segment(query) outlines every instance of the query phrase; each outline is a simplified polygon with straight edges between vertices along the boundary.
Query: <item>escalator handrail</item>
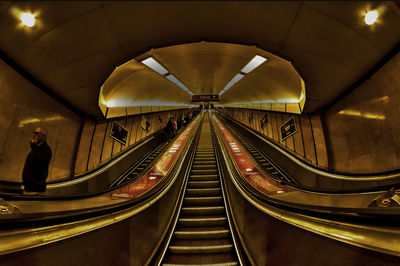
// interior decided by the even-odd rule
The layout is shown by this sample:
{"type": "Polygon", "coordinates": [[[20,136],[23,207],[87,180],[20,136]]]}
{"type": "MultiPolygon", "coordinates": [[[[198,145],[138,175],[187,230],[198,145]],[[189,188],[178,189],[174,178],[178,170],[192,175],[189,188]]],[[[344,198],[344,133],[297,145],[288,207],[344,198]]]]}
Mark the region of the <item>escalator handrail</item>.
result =
{"type": "Polygon", "coordinates": [[[342,220],[333,220],[329,213],[322,218],[315,212],[304,214],[299,209],[287,208],[279,204],[275,204],[257,195],[240,181],[236,168],[231,165],[233,163],[218,131],[217,137],[228,171],[229,177],[232,182],[241,195],[254,206],[269,215],[277,219],[315,233],[353,245],[396,256],[400,256],[400,246],[395,244],[400,238],[400,228],[379,225],[359,224],[342,220]]]}

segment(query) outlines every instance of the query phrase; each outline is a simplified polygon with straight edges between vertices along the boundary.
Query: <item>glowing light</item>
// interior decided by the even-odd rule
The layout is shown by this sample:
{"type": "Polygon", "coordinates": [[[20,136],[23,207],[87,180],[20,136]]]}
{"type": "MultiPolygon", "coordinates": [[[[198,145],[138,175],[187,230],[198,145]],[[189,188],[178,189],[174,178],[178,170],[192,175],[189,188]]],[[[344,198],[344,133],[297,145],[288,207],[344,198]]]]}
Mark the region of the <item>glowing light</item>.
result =
{"type": "Polygon", "coordinates": [[[259,66],[266,61],[267,61],[267,58],[261,57],[263,56],[256,55],[247,65],[242,68],[241,72],[245,73],[246,74],[250,73],[253,70],[259,66]]]}
{"type": "Polygon", "coordinates": [[[166,78],[175,84],[186,92],[190,94],[191,95],[193,95],[192,91],[189,89],[180,81],[174,76],[170,74],[166,76],[166,78]]]}
{"type": "Polygon", "coordinates": [[[285,192],[281,190],[277,190],[279,191],[276,191],[276,193],[283,193],[285,192]]]}
{"type": "Polygon", "coordinates": [[[299,101],[298,99],[290,98],[280,98],[282,99],[277,99],[276,102],[281,103],[298,103],[299,101]]]}
{"type": "Polygon", "coordinates": [[[167,74],[170,72],[152,57],[149,57],[141,62],[153,70],[166,78],[185,91],[191,95],[193,95],[192,91],[186,87],[183,83],[174,76],[171,74],[167,74]]]}
{"type": "Polygon", "coordinates": [[[228,82],[228,83],[224,88],[219,94],[220,96],[231,87],[241,79],[245,76],[242,74],[236,74],[232,79],[232,80],[228,82]]]}
{"type": "Polygon", "coordinates": [[[129,194],[123,193],[113,193],[112,196],[125,198],[129,198],[130,197],[129,194]]]}
{"type": "Polygon", "coordinates": [[[377,10],[373,10],[368,12],[365,14],[365,22],[367,25],[371,25],[375,23],[376,22],[378,17],[378,13],[377,10]]]}
{"type": "Polygon", "coordinates": [[[152,180],[153,180],[157,178],[158,177],[152,176],[151,176],[147,179],[152,180]]]}
{"type": "Polygon", "coordinates": [[[153,58],[151,57],[148,58],[144,60],[140,62],[142,62],[142,63],[150,68],[156,72],[162,75],[164,75],[168,73],[168,70],[165,68],[153,58]]]}
{"type": "Polygon", "coordinates": [[[356,116],[363,117],[369,119],[373,119],[384,120],[387,118],[384,115],[378,114],[367,113],[363,114],[362,115],[360,111],[348,110],[342,110],[338,113],[342,115],[356,116]]]}
{"type": "Polygon", "coordinates": [[[33,14],[26,12],[25,12],[21,14],[20,18],[22,22],[22,24],[28,27],[33,27],[35,24],[35,16],[33,14]]]}
{"type": "Polygon", "coordinates": [[[247,169],[245,170],[249,172],[253,170],[251,168],[247,168],[247,169]]]}
{"type": "Polygon", "coordinates": [[[140,101],[133,101],[129,99],[124,98],[126,99],[114,99],[106,101],[104,101],[107,107],[111,108],[112,107],[124,107],[145,106],[182,106],[180,107],[194,106],[192,105],[187,104],[172,102],[163,102],[158,100],[140,101]]]}

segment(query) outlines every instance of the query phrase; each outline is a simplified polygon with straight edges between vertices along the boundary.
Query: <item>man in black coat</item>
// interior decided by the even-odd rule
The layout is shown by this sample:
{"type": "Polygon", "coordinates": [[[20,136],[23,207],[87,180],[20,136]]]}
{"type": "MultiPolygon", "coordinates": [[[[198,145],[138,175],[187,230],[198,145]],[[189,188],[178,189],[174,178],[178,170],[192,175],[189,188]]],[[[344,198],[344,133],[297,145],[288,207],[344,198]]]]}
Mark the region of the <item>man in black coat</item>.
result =
{"type": "Polygon", "coordinates": [[[48,167],[52,156],[52,152],[46,141],[47,137],[47,133],[45,129],[39,126],[32,134],[32,139],[30,140],[31,150],[26,159],[25,164],[23,169],[22,178],[24,186],[24,194],[36,194],[40,192],[44,192],[46,189],[46,179],[48,175],[48,167]]]}

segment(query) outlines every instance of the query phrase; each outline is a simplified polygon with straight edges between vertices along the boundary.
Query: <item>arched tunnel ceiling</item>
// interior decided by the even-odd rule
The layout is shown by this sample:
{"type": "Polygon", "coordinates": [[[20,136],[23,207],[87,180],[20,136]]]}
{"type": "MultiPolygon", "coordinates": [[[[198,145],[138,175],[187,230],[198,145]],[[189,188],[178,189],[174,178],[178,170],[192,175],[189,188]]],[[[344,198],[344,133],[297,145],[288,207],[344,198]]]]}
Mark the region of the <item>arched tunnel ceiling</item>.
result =
{"type": "Polygon", "coordinates": [[[191,104],[191,95],[140,62],[145,59],[151,57],[157,60],[190,89],[192,93],[202,95],[219,94],[233,77],[256,55],[264,57],[268,60],[249,73],[245,75],[243,79],[220,96],[220,104],[231,103],[260,103],[266,101],[284,102],[289,101],[298,103],[300,98],[304,94],[301,78],[291,63],[277,56],[253,46],[233,44],[204,42],[183,44],[153,49],[116,68],[102,87],[101,96],[108,107],[125,106],[156,105],[160,102],[166,104],[191,104]],[[153,99],[156,94],[158,102],[153,99]]]}
{"type": "Polygon", "coordinates": [[[255,1],[251,2],[228,1],[212,2],[171,2],[167,1],[83,2],[20,2],[0,2],[0,50],[49,89],[69,103],[86,114],[98,116],[102,113],[97,105],[100,87],[116,67],[154,48],[205,41],[210,42],[252,45],[290,61],[306,82],[307,100],[304,111],[308,113],[315,111],[331,102],[350,86],[364,75],[398,45],[400,38],[400,14],[398,6],[392,2],[268,2],[255,1]],[[38,22],[34,28],[23,28],[15,15],[18,10],[35,12],[38,22]],[[382,11],[378,22],[372,26],[368,26],[362,21],[365,11],[375,7],[382,11]]]}

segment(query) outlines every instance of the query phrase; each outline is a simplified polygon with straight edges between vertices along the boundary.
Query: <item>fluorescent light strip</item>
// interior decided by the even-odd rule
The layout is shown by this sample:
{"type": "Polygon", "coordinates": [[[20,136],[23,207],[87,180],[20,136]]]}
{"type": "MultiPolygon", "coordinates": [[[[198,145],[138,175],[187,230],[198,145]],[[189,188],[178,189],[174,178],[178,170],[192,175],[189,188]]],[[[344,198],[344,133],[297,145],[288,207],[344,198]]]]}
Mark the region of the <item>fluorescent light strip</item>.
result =
{"type": "Polygon", "coordinates": [[[174,76],[171,74],[170,74],[166,76],[166,78],[181,88],[186,92],[190,94],[191,95],[193,95],[193,93],[180,81],[174,76]]]}
{"type": "Polygon", "coordinates": [[[156,72],[162,75],[168,74],[168,70],[165,68],[153,58],[151,57],[148,58],[142,61],[141,62],[156,72]]]}
{"type": "Polygon", "coordinates": [[[141,61],[142,63],[153,70],[166,78],[181,88],[186,92],[191,95],[193,95],[193,93],[180,81],[174,76],[171,74],[167,74],[169,73],[168,70],[159,63],[152,57],[150,57],[146,59],[141,61]]]}
{"type": "Polygon", "coordinates": [[[244,77],[244,74],[248,74],[249,73],[256,68],[266,61],[268,60],[268,59],[258,55],[256,55],[242,68],[241,73],[244,73],[242,74],[236,74],[234,78],[229,82],[219,94],[220,96],[231,87],[241,79],[244,77]]]}
{"type": "Polygon", "coordinates": [[[231,87],[241,79],[245,76],[242,74],[236,74],[232,79],[224,88],[219,94],[220,96],[231,87]]]}
{"type": "Polygon", "coordinates": [[[247,64],[247,65],[242,68],[241,72],[245,73],[246,74],[250,73],[253,70],[259,66],[267,60],[268,59],[261,56],[257,55],[247,64]]]}

